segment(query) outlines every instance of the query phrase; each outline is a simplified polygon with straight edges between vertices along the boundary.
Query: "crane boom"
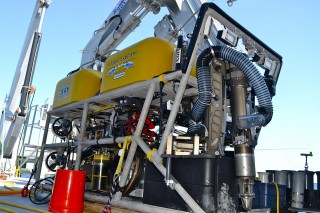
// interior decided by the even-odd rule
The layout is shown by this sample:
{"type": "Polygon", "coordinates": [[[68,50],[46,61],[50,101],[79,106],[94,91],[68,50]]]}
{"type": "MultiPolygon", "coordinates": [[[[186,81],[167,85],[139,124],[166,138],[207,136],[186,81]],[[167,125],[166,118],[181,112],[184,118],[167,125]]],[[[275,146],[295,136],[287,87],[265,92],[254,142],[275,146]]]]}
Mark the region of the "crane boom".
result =
{"type": "Polygon", "coordinates": [[[0,142],[4,144],[4,149],[2,155],[7,158],[11,158],[12,152],[22,126],[25,120],[26,110],[26,105],[28,101],[29,91],[31,84],[40,42],[42,26],[46,10],[50,4],[52,0],[43,0],[39,1],[37,0],[25,39],[24,43],[17,66],[13,81],[11,87],[9,95],[6,99],[6,105],[5,109],[2,114],[3,124],[1,131],[4,135],[4,141],[0,142]],[[19,98],[20,98],[19,107],[21,108],[17,108],[19,98]]]}

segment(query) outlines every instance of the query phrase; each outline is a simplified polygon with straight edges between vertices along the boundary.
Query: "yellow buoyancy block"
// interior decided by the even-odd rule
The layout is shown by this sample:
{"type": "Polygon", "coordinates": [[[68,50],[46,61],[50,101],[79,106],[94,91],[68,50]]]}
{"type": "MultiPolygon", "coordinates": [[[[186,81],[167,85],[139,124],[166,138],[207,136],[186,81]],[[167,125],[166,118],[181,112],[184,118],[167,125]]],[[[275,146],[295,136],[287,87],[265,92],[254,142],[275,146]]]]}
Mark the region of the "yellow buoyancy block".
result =
{"type": "Polygon", "coordinates": [[[94,96],[99,94],[100,86],[101,79],[102,73],[99,71],[88,69],[83,69],[72,74],[66,77],[59,81],[56,87],[54,99],[53,104],[53,109],[55,109],[68,104],[86,99],[94,96]]]}

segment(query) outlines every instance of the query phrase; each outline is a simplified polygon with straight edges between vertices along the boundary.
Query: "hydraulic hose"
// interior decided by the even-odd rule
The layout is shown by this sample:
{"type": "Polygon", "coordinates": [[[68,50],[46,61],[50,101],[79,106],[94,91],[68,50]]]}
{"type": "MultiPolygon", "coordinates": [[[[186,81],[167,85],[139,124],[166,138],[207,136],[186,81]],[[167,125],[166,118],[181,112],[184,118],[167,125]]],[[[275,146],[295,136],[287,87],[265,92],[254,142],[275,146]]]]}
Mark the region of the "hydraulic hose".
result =
{"type": "Polygon", "coordinates": [[[210,105],[212,97],[211,79],[210,78],[209,64],[213,58],[213,56],[211,52],[211,49],[205,49],[199,56],[197,62],[196,67],[198,86],[198,91],[199,95],[192,109],[192,115],[191,113],[192,118],[189,122],[188,130],[187,134],[194,134],[200,131],[202,124],[200,123],[203,115],[207,107],[210,105]]]}
{"type": "Polygon", "coordinates": [[[278,186],[279,185],[275,182],[270,183],[273,184],[275,186],[276,190],[276,212],[279,213],[280,213],[280,195],[278,186]]]}
{"type": "Polygon", "coordinates": [[[253,88],[257,97],[259,105],[258,112],[264,117],[264,121],[262,121],[262,125],[265,126],[271,121],[273,114],[273,107],[270,94],[267,86],[265,81],[263,77],[258,70],[249,59],[243,54],[227,46],[214,46],[213,49],[216,57],[221,58],[230,62],[236,66],[241,70],[242,70],[248,79],[250,84],[253,88]]]}
{"type": "Polygon", "coordinates": [[[11,209],[0,206],[0,210],[4,212],[13,213],[17,213],[17,212],[11,209]]]}
{"type": "Polygon", "coordinates": [[[195,104],[192,109],[192,119],[190,119],[188,129],[188,134],[193,134],[198,133],[202,126],[201,121],[203,115],[206,109],[211,102],[212,94],[211,82],[210,79],[209,64],[214,57],[222,58],[222,59],[230,62],[242,70],[248,79],[250,84],[253,88],[256,94],[258,100],[259,106],[258,110],[259,114],[261,114],[263,118],[261,122],[261,125],[265,126],[271,121],[273,113],[273,107],[270,94],[264,79],[258,70],[248,58],[243,54],[233,49],[226,46],[215,46],[205,49],[199,56],[197,62],[197,69],[198,91],[199,95],[197,100],[195,104]],[[214,52],[214,55],[211,53],[214,52]]]}
{"type": "Polygon", "coordinates": [[[5,201],[0,201],[0,204],[6,205],[18,208],[27,210],[35,212],[43,213],[47,213],[47,211],[42,210],[31,207],[26,206],[18,204],[5,201]]]}

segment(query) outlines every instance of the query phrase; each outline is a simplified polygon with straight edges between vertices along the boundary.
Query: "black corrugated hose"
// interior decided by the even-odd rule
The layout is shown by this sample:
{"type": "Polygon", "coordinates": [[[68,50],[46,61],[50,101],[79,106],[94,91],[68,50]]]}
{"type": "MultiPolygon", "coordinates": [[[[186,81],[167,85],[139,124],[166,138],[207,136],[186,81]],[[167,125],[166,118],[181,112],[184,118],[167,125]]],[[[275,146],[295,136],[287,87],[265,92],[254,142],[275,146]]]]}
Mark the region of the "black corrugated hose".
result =
{"type": "Polygon", "coordinates": [[[248,79],[250,84],[254,90],[258,100],[259,105],[258,112],[259,114],[263,115],[264,119],[263,126],[265,126],[271,121],[273,114],[273,107],[270,94],[264,79],[258,70],[249,59],[243,54],[227,46],[214,46],[206,49],[199,55],[197,62],[197,72],[198,88],[199,96],[195,104],[192,109],[192,118],[189,122],[188,133],[186,134],[195,134],[200,132],[202,125],[201,120],[206,109],[211,102],[212,95],[211,80],[210,81],[209,64],[214,56],[230,62],[242,70],[248,79]],[[211,53],[214,52],[214,55],[211,53]]]}

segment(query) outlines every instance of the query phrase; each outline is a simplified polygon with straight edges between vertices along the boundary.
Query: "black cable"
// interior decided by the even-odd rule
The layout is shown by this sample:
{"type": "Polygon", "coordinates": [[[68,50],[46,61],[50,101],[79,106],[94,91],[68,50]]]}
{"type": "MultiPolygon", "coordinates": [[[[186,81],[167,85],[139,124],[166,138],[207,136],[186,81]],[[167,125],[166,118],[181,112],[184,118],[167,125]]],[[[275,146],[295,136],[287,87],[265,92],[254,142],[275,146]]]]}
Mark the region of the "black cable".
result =
{"type": "Polygon", "coordinates": [[[35,182],[31,187],[29,193],[29,200],[33,203],[39,205],[48,203],[50,200],[52,192],[51,191],[47,191],[48,194],[44,196],[39,197],[39,195],[43,195],[44,194],[43,191],[44,191],[43,186],[45,184],[53,186],[54,178],[55,177],[46,177],[48,178],[41,179],[35,182]]]}

